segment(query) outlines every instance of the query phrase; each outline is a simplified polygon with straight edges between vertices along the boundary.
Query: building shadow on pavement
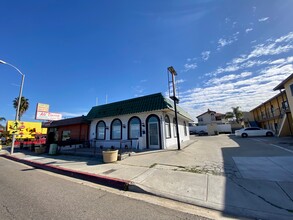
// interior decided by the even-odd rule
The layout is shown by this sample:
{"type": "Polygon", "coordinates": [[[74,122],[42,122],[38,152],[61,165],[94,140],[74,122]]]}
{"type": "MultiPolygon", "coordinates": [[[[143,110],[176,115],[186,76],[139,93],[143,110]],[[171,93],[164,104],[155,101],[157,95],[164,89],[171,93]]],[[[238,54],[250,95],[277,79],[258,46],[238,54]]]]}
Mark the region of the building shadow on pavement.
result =
{"type": "MultiPolygon", "coordinates": [[[[237,137],[233,135],[229,135],[231,146],[224,146],[221,148],[222,152],[224,172],[223,175],[227,178],[220,178],[216,176],[210,176],[210,181],[218,181],[218,187],[224,189],[222,193],[214,193],[219,197],[214,199],[216,202],[222,199],[224,205],[223,209],[225,213],[230,213],[239,216],[249,217],[263,219],[293,219],[293,154],[289,152],[273,146],[282,140],[275,137],[257,137],[245,138],[237,137]]],[[[210,190],[218,190],[212,188],[210,190]]],[[[293,142],[293,137],[291,141],[293,142]]]]}

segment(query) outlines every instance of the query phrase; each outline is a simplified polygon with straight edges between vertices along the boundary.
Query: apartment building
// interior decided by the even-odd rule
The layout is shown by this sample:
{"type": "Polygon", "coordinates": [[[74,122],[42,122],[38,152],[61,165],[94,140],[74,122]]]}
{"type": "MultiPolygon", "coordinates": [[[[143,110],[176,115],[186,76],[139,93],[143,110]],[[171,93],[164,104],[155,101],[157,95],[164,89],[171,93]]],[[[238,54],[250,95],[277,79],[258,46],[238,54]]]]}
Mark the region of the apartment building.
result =
{"type": "Polygon", "coordinates": [[[253,115],[254,119],[257,123],[259,127],[266,129],[269,129],[275,132],[276,135],[281,136],[293,135],[293,130],[291,113],[288,102],[286,92],[282,91],[276,95],[255,108],[250,111],[253,115]]]}

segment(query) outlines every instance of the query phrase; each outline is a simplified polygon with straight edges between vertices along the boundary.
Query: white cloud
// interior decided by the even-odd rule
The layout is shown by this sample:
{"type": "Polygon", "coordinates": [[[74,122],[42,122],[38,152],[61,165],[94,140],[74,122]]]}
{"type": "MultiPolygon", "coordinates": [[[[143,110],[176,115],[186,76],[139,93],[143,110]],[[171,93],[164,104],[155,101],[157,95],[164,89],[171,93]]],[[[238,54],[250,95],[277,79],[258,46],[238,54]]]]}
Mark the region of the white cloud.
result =
{"type": "Polygon", "coordinates": [[[275,40],[271,39],[269,43],[263,44],[259,44],[253,47],[254,49],[247,55],[244,54],[239,57],[232,60],[232,64],[239,64],[244,62],[250,59],[264,56],[273,55],[277,55],[283,53],[288,52],[293,49],[293,43],[292,45],[293,39],[293,32],[291,32],[286,35],[280,37],[275,40]]]}
{"type": "Polygon", "coordinates": [[[208,60],[211,52],[209,51],[205,51],[201,53],[202,57],[203,60],[206,61],[208,60]]]}
{"type": "Polygon", "coordinates": [[[216,77],[209,80],[206,84],[209,85],[216,84],[220,84],[226,82],[231,82],[241,78],[244,78],[252,75],[252,72],[243,72],[240,74],[234,74],[226,75],[222,77],[218,77],[218,78],[216,77]]]}
{"type": "Polygon", "coordinates": [[[283,59],[278,59],[271,62],[269,63],[272,65],[278,64],[282,64],[282,63],[286,62],[286,59],[282,58],[283,59]]]}
{"type": "Polygon", "coordinates": [[[293,32],[291,32],[286,35],[282,36],[274,41],[277,43],[286,42],[291,42],[293,39],[293,32]]]}
{"type": "Polygon", "coordinates": [[[293,63],[293,56],[291,56],[287,58],[286,61],[288,63],[293,63]]]}
{"type": "Polygon", "coordinates": [[[260,45],[256,46],[256,48],[248,55],[246,59],[248,59],[262,56],[271,55],[275,55],[287,52],[293,49],[293,45],[282,45],[278,46],[274,43],[272,43],[268,45],[260,45]]]}
{"type": "Polygon", "coordinates": [[[203,85],[198,84],[195,88],[180,92],[180,105],[190,112],[194,118],[198,115],[204,112],[209,108],[221,113],[229,112],[232,106],[240,106],[243,111],[249,111],[273,96],[278,93],[272,89],[283,80],[293,73],[293,56],[288,56],[289,52],[293,50],[293,31],[278,38],[272,38],[264,43],[253,46],[247,54],[242,54],[226,63],[226,66],[219,67],[214,71],[204,76],[209,77],[203,85]],[[280,57],[281,53],[285,56],[280,57]],[[220,73],[224,75],[219,76],[220,73]]]}
{"type": "Polygon", "coordinates": [[[188,64],[188,63],[184,65],[184,71],[186,72],[190,70],[192,70],[196,68],[197,68],[197,64],[195,63],[188,64]]]}
{"type": "Polygon", "coordinates": [[[263,70],[261,73],[263,73],[266,77],[270,76],[274,76],[278,75],[279,76],[284,74],[285,73],[293,73],[293,64],[285,64],[287,65],[279,66],[281,65],[277,66],[279,65],[268,67],[268,68],[263,70]]]}
{"type": "Polygon", "coordinates": [[[193,57],[195,58],[187,58],[187,62],[195,61],[197,58],[193,57]]]}
{"type": "Polygon", "coordinates": [[[233,74],[219,78],[210,79],[215,84],[211,84],[205,87],[198,87],[181,93],[180,105],[190,112],[194,119],[198,115],[204,112],[209,108],[221,113],[224,113],[231,110],[231,107],[236,106],[240,106],[243,111],[249,111],[258,105],[262,103],[276,94],[272,89],[293,72],[293,64],[289,64],[284,66],[275,66],[263,69],[259,74],[252,76],[252,72],[244,72],[239,75],[233,74]]]}
{"type": "Polygon", "coordinates": [[[270,18],[268,17],[264,17],[257,20],[260,22],[263,22],[268,20],[270,18]]]}
{"type": "Polygon", "coordinates": [[[67,118],[78,117],[83,115],[87,115],[89,113],[87,112],[81,112],[77,113],[69,112],[60,112],[60,114],[61,114],[63,118],[67,118]]]}
{"type": "Polygon", "coordinates": [[[176,79],[176,84],[179,84],[185,82],[187,80],[181,79],[177,80],[176,79]]]}
{"type": "Polygon", "coordinates": [[[222,47],[223,47],[232,43],[234,42],[232,40],[228,40],[226,39],[220,38],[218,41],[219,46],[222,47]]]}
{"type": "Polygon", "coordinates": [[[237,32],[232,35],[232,36],[225,39],[226,38],[220,38],[218,41],[218,45],[217,50],[219,50],[224,47],[233,43],[238,40],[237,35],[239,35],[240,32],[237,32]]]}
{"type": "Polygon", "coordinates": [[[243,72],[239,75],[242,77],[245,77],[253,75],[252,74],[252,72],[243,72]]]}
{"type": "Polygon", "coordinates": [[[253,28],[248,28],[244,31],[247,33],[253,30],[253,28]]]}

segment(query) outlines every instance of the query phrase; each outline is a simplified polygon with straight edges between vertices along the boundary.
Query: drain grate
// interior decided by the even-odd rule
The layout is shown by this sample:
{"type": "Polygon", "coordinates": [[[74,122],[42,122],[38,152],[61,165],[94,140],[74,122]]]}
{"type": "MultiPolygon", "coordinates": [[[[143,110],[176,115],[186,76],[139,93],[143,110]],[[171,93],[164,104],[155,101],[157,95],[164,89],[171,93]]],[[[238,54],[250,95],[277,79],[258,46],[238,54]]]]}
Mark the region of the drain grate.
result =
{"type": "Polygon", "coordinates": [[[112,169],[108,170],[102,173],[105,174],[109,174],[114,172],[118,170],[116,169],[112,169]]]}

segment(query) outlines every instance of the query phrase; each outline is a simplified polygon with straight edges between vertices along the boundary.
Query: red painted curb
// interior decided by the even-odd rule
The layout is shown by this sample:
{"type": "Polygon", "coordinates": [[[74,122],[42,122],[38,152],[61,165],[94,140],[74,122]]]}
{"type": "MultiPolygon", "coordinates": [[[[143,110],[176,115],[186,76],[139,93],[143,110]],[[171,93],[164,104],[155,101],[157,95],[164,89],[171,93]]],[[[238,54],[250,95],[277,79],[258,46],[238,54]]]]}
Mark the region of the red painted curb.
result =
{"type": "Polygon", "coordinates": [[[127,191],[131,181],[108,177],[107,176],[103,176],[90,173],[73,170],[61,167],[54,166],[50,164],[45,164],[29,160],[26,160],[18,158],[13,156],[7,155],[1,155],[2,157],[18,162],[34,167],[52,172],[71,177],[88,181],[107,186],[118,189],[127,191]]]}

